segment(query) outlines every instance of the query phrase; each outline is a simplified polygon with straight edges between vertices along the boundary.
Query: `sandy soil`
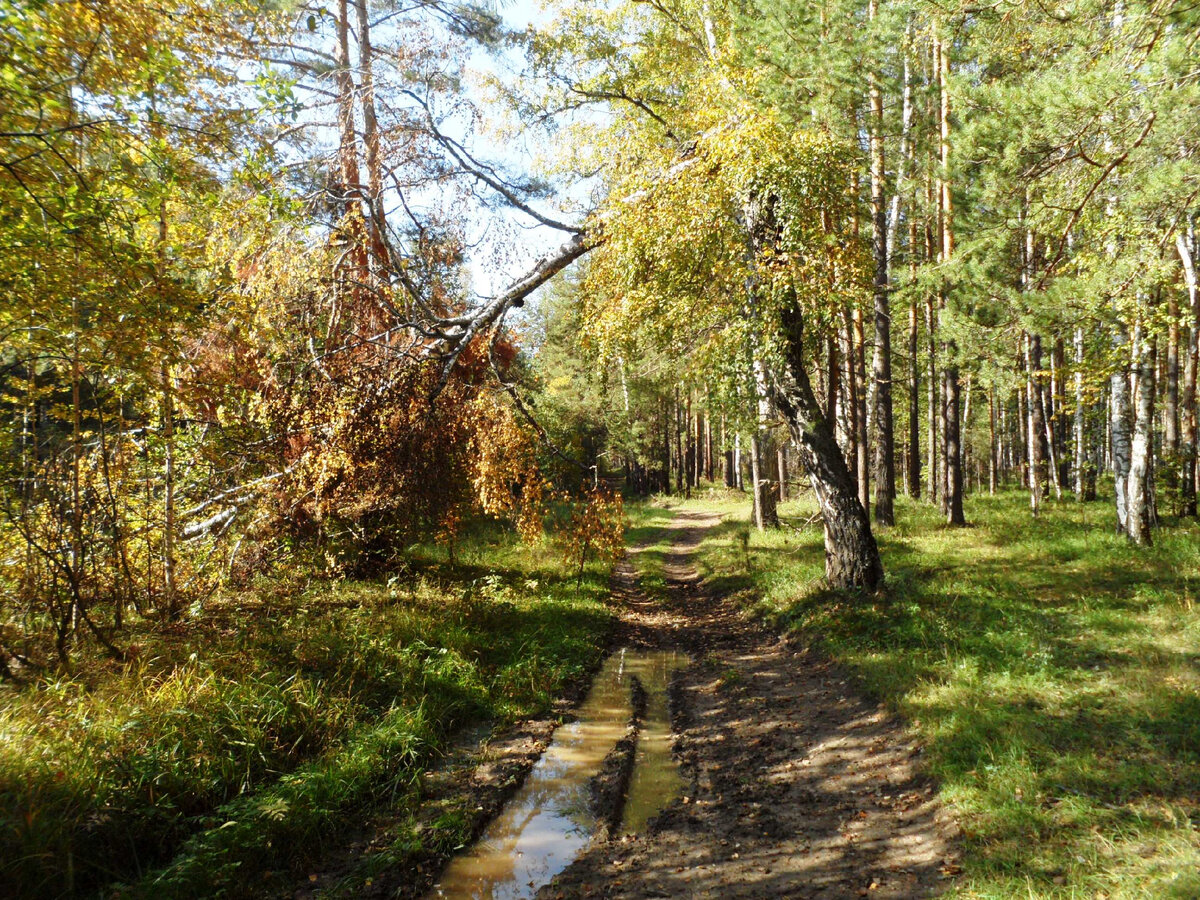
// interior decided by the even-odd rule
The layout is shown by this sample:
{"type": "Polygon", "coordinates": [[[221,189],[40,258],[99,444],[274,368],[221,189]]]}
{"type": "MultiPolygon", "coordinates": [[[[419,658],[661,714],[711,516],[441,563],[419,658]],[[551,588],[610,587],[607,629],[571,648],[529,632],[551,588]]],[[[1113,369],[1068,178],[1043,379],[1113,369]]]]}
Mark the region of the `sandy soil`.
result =
{"type": "Polygon", "coordinates": [[[686,650],[696,661],[672,685],[676,749],[689,789],[654,820],[644,835],[596,844],[539,894],[539,898],[611,897],[632,898],[761,898],[924,897],[940,893],[956,873],[956,825],[936,803],[934,786],[920,774],[919,749],[887,710],[856,692],[847,676],[829,661],[785,641],[744,618],[732,604],[704,592],[689,558],[715,517],[684,512],[674,520],[673,551],[666,565],[671,597],[663,604],[639,593],[632,564],[627,561],[618,573],[617,591],[624,610],[617,638],[629,646],[686,650]]]}

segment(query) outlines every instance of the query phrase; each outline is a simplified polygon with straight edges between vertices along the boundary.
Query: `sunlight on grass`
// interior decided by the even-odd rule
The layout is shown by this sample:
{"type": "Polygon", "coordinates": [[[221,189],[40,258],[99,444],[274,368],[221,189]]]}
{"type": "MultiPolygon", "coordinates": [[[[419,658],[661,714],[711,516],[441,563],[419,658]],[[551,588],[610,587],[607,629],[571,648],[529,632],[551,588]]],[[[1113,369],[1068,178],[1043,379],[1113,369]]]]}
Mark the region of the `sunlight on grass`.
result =
{"type": "Polygon", "coordinates": [[[805,502],[783,505],[785,528],[769,534],[747,533],[748,504],[726,505],[726,519],[702,546],[702,566],[711,585],[732,593],[781,626],[791,628],[853,670],[865,689],[885,700],[908,720],[926,747],[926,760],[964,832],[966,872],[954,895],[965,898],[1200,897],[1200,612],[1194,603],[1200,571],[1200,542],[1195,524],[1163,529],[1152,549],[1137,550],[1110,532],[1111,509],[1105,504],[1049,504],[1039,520],[1030,519],[1024,494],[972,498],[966,511],[973,527],[951,531],[928,504],[900,501],[897,527],[878,534],[889,582],[881,595],[865,596],[831,592],[822,587],[823,552],[820,528],[802,526],[813,510],[805,502]]]}
{"type": "Polygon", "coordinates": [[[125,666],[94,659],[79,674],[0,694],[0,869],[5,895],[38,897],[88,891],[115,880],[132,882],[135,893],[148,896],[208,896],[236,882],[239,872],[278,870],[329,842],[378,803],[395,801],[400,812],[422,770],[437,760],[449,735],[461,725],[479,721],[503,723],[546,709],[568,680],[580,678],[598,661],[608,629],[607,568],[591,563],[579,589],[559,549],[549,543],[525,547],[497,528],[480,528],[455,548],[417,548],[405,569],[376,580],[283,585],[265,579],[259,589],[216,603],[166,636],[146,629],[137,660],[125,666]]]}

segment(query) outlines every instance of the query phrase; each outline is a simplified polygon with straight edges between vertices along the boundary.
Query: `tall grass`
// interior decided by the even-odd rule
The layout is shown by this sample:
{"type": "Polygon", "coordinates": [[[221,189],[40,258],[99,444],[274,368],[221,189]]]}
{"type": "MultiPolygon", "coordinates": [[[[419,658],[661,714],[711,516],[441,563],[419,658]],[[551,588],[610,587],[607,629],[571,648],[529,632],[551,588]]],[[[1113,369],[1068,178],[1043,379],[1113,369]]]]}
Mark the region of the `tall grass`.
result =
{"type": "Polygon", "coordinates": [[[453,562],[437,549],[416,554],[408,571],[368,582],[316,582],[302,590],[264,583],[259,590],[215,604],[171,633],[145,631],[137,660],[123,667],[94,661],[73,678],[55,678],[0,694],[0,882],[6,895],[37,897],[81,895],[116,881],[145,896],[191,896],[242,890],[262,875],[316,854],[375,804],[403,804],[424,767],[436,759],[448,735],[465,722],[510,720],[546,707],[567,680],[579,676],[597,661],[606,633],[606,571],[592,565],[579,588],[553,547],[523,548],[496,531],[484,531],[457,547],[453,562]]]}
{"type": "MultiPolygon", "coordinates": [[[[966,865],[958,896],[974,898],[1095,898],[1200,897],[1200,615],[1196,602],[1200,573],[1200,533],[1195,522],[1173,523],[1157,533],[1154,548],[1136,549],[1112,533],[1110,504],[1049,504],[1040,518],[1031,520],[1024,494],[971,498],[966,529],[947,529],[929,504],[901,502],[897,527],[879,532],[888,580],[885,591],[868,597],[824,590],[821,533],[816,527],[750,536],[748,554],[741,545],[747,509],[725,507],[726,520],[701,549],[704,568],[712,585],[728,590],[850,667],[867,689],[885,699],[907,719],[926,745],[926,757],[965,833],[966,865]]],[[[795,526],[811,511],[802,504],[783,508],[795,526]]]]}

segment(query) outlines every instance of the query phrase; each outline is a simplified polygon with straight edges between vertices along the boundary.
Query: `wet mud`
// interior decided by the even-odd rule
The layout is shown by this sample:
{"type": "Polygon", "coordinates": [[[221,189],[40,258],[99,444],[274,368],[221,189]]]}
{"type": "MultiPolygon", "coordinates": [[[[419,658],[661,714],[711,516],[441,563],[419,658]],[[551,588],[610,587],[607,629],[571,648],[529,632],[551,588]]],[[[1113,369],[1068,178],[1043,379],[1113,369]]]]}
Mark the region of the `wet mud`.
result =
{"type": "Polygon", "coordinates": [[[685,781],[684,793],[632,834],[588,848],[536,896],[540,899],[587,897],[654,898],[912,898],[934,896],[949,887],[957,870],[957,826],[936,801],[935,787],[921,772],[920,749],[888,711],[855,689],[852,679],[830,661],[747,620],[733,604],[704,590],[689,557],[715,518],[686,513],[676,517],[673,550],[666,569],[671,589],[665,601],[641,596],[631,572],[623,585],[625,640],[633,646],[678,648],[697,661],[673,680],[669,692],[675,752],[685,781]]]}
{"type": "MultiPolygon", "coordinates": [[[[648,817],[674,798],[665,788],[665,774],[676,769],[667,747],[660,747],[658,759],[654,747],[642,747],[639,737],[644,724],[649,725],[649,698],[657,696],[665,699],[655,707],[664,709],[668,678],[687,661],[675,652],[622,650],[611,655],[603,664],[573,722],[559,727],[546,753],[535,764],[527,779],[490,823],[474,846],[451,861],[430,896],[506,900],[530,897],[591,844],[604,841],[618,828],[628,805],[632,822],[648,817]],[[658,774],[636,780],[639,763],[658,774]]],[[[670,729],[664,714],[658,730],[670,729]]]]}

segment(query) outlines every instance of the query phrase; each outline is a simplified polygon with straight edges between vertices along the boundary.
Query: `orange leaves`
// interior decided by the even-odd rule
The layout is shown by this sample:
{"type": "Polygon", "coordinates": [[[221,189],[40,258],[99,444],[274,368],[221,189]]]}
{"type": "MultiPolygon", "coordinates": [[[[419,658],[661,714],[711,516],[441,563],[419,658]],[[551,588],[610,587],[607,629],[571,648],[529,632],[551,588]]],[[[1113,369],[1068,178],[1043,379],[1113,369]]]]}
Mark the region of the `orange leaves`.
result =
{"type": "Polygon", "coordinates": [[[491,394],[482,394],[473,401],[472,466],[472,481],[480,507],[489,515],[511,519],[524,541],[531,542],[542,534],[544,506],[549,487],[539,468],[533,435],[518,424],[510,409],[501,405],[491,394]]]}
{"type": "Polygon", "coordinates": [[[622,496],[604,485],[586,491],[574,507],[564,536],[564,550],[566,558],[577,565],[580,576],[590,554],[594,554],[604,562],[615,563],[624,552],[625,520],[622,496]]]}

